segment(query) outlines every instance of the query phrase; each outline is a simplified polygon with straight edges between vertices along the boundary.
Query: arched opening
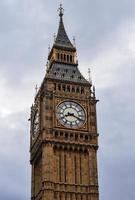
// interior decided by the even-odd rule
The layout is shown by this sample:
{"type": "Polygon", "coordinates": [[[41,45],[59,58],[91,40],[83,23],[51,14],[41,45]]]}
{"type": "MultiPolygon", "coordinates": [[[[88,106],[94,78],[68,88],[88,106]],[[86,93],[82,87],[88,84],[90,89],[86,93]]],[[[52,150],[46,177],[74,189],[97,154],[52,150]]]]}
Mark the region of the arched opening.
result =
{"type": "Polygon", "coordinates": [[[70,62],[74,61],[73,60],[71,54],[70,57],[70,62]]]}
{"type": "Polygon", "coordinates": [[[81,90],[81,94],[84,94],[84,88],[82,86],[81,90]]]}
{"type": "Polygon", "coordinates": [[[60,132],[60,136],[63,136],[63,132],[60,132]]]}
{"type": "Polygon", "coordinates": [[[75,87],[72,87],[72,91],[74,94],[75,90],[75,87]]]}
{"type": "Polygon", "coordinates": [[[88,136],[86,134],[85,139],[85,141],[88,141],[88,136]]]}
{"type": "Polygon", "coordinates": [[[63,54],[61,54],[61,62],[63,59],[63,54]]]}
{"type": "Polygon", "coordinates": [[[70,85],[68,85],[67,88],[67,92],[70,92],[70,85]]]}
{"type": "Polygon", "coordinates": [[[61,84],[58,85],[58,90],[61,91],[61,84]]]}
{"type": "Polygon", "coordinates": [[[66,86],[64,85],[62,87],[64,92],[65,90],[66,92],[66,86]]]}
{"type": "Polygon", "coordinates": [[[68,133],[65,133],[65,138],[68,139],[68,133]]]}
{"type": "Polygon", "coordinates": [[[78,136],[79,135],[75,134],[75,140],[78,140],[78,136]]]}
{"type": "Polygon", "coordinates": [[[55,137],[58,137],[58,132],[56,130],[55,135],[55,137]]]}
{"type": "Polygon", "coordinates": [[[67,62],[69,62],[69,55],[67,55],[67,62]]]}
{"type": "Polygon", "coordinates": [[[76,93],[79,93],[80,91],[79,87],[76,88],[76,93]]]}
{"type": "Polygon", "coordinates": [[[66,55],[64,53],[64,61],[66,61],[66,55]]]}

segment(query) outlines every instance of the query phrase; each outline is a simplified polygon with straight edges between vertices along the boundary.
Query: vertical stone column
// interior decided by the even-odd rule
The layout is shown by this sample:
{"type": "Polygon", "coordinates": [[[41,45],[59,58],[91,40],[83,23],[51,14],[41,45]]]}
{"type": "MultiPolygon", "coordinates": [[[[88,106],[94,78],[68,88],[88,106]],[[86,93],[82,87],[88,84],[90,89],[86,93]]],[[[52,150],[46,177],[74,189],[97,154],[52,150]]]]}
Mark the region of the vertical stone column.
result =
{"type": "Polygon", "coordinates": [[[44,187],[43,200],[52,200],[54,199],[54,195],[52,183],[54,178],[54,173],[52,172],[54,172],[53,168],[54,170],[54,166],[53,157],[54,159],[53,146],[50,144],[45,144],[44,148],[43,146],[42,160],[43,158],[42,163],[42,171],[44,187]]]}
{"type": "Polygon", "coordinates": [[[65,193],[63,191],[61,194],[62,200],[65,200],[65,193]]]}
{"type": "Polygon", "coordinates": [[[90,176],[89,179],[90,177],[89,183],[90,181],[90,185],[94,185],[94,169],[93,162],[94,160],[93,159],[94,155],[93,157],[94,152],[92,148],[90,149],[89,150],[89,172],[90,176]]]}
{"type": "Polygon", "coordinates": [[[81,195],[79,194],[77,194],[77,196],[76,200],[81,200],[81,195]]]}
{"type": "Polygon", "coordinates": [[[54,182],[58,183],[59,181],[59,154],[58,150],[55,151],[54,160],[54,170],[53,168],[54,172],[54,182]]]}
{"type": "Polygon", "coordinates": [[[98,194],[98,186],[97,188],[98,184],[98,180],[97,167],[97,157],[96,153],[97,154],[95,149],[94,148],[90,148],[92,149],[89,149],[89,160],[90,176],[90,183],[91,187],[90,192],[91,192],[91,196],[90,200],[97,200],[99,199],[98,194]]]}
{"type": "Polygon", "coordinates": [[[82,156],[82,183],[85,184],[89,184],[89,169],[88,171],[89,167],[89,161],[88,154],[87,153],[83,153],[82,156]]]}
{"type": "Polygon", "coordinates": [[[83,198],[83,200],[86,200],[86,195],[84,193],[83,198]]]}
{"type": "Polygon", "coordinates": [[[72,161],[73,154],[70,152],[68,152],[67,157],[67,183],[72,184],[73,184],[74,179],[73,174],[73,159],[72,161]]]}
{"type": "Polygon", "coordinates": [[[32,165],[31,174],[31,180],[32,184],[31,191],[31,196],[33,200],[34,198],[34,194],[35,196],[34,192],[35,194],[34,189],[34,165],[32,165]]]}
{"type": "Polygon", "coordinates": [[[72,195],[72,200],[76,200],[76,196],[74,192],[72,195]]]}
{"type": "Polygon", "coordinates": [[[80,184],[80,159],[79,152],[77,152],[76,157],[76,174],[77,178],[76,176],[77,182],[77,184],[80,184]]]}
{"type": "Polygon", "coordinates": [[[94,155],[94,167],[95,181],[95,185],[98,185],[98,174],[97,161],[97,150],[95,148],[93,153],[94,155]]]}
{"type": "Polygon", "coordinates": [[[41,131],[45,126],[46,125],[45,122],[46,108],[45,110],[46,100],[44,96],[42,103],[41,104],[40,116],[41,118],[40,117],[41,121],[41,131]]]}
{"type": "Polygon", "coordinates": [[[65,194],[67,195],[67,200],[70,200],[70,193],[65,194]]]}
{"type": "Polygon", "coordinates": [[[80,152],[79,157],[79,161],[80,165],[79,163],[80,169],[80,171],[79,169],[80,173],[80,184],[82,184],[82,152],[80,152]]]}
{"type": "Polygon", "coordinates": [[[65,165],[64,167],[64,151],[62,149],[60,153],[61,153],[61,181],[64,182],[65,182],[65,174],[64,171],[65,173],[64,169],[65,165]]]}

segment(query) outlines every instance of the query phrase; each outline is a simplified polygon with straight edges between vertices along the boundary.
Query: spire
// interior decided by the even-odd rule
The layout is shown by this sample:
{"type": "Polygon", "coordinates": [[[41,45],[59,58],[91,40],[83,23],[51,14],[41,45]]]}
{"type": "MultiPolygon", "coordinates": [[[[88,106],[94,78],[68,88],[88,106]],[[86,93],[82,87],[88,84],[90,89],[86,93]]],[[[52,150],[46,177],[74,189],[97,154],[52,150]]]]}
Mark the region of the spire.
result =
{"type": "Polygon", "coordinates": [[[75,51],[75,48],[69,39],[65,30],[64,24],[63,21],[64,10],[62,6],[62,4],[60,4],[60,6],[58,10],[59,12],[60,19],[58,31],[54,45],[55,46],[65,48],[74,49],[75,51]]]}

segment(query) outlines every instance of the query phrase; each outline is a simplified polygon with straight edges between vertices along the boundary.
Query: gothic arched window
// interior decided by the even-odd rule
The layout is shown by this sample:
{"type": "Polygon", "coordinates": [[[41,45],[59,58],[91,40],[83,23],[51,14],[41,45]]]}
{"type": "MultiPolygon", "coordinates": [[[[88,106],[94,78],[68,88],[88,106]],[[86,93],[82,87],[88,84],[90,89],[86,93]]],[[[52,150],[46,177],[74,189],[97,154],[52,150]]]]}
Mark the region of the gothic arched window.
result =
{"type": "Polygon", "coordinates": [[[72,62],[73,58],[72,60],[72,56],[70,56],[70,62],[72,62]]]}
{"type": "Polygon", "coordinates": [[[64,61],[66,61],[66,55],[64,53],[64,61]]]}
{"type": "Polygon", "coordinates": [[[69,55],[67,55],[67,62],[69,62],[69,55]]]}
{"type": "Polygon", "coordinates": [[[80,91],[79,87],[76,88],[76,93],[79,93],[80,91]]]}

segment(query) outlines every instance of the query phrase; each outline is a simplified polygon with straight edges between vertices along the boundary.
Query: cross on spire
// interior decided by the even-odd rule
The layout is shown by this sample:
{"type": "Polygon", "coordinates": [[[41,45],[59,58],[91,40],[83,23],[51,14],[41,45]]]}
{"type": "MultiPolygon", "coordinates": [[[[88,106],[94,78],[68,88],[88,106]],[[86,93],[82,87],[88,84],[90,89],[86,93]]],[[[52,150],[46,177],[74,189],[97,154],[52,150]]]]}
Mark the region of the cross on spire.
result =
{"type": "Polygon", "coordinates": [[[37,95],[38,90],[38,86],[36,84],[35,89],[37,95]]]}
{"type": "Polygon", "coordinates": [[[91,83],[92,83],[91,76],[91,71],[89,67],[88,69],[89,81],[91,83]]]}
{"type": "Polygon", "coordinates": [[[73,45],[76,46],[76,39],[74,35],[73,38],[73,45]]]}
{"type": "Polygon", "coordinates": [[[58,10],[59,11],[59,15],[61,18],[64,14],[64,10],[62,6],[62,3],[60,3],[60,6],[58,10]]]}
{"type": "Polygon", "coordinates": [[[56,34],[54,32],[54,44],[56,40],[56,34]]]}

